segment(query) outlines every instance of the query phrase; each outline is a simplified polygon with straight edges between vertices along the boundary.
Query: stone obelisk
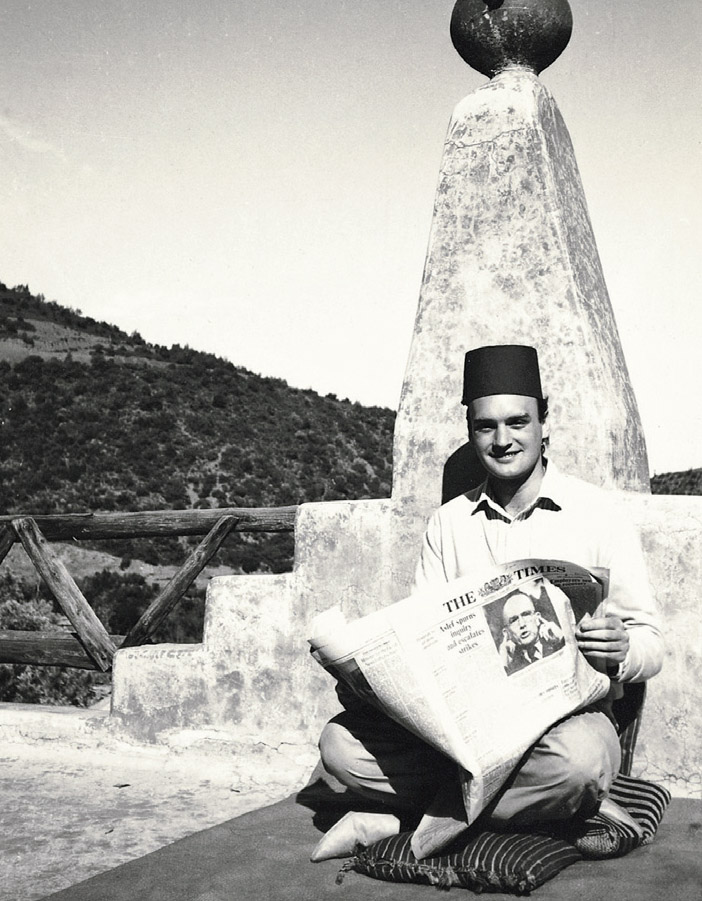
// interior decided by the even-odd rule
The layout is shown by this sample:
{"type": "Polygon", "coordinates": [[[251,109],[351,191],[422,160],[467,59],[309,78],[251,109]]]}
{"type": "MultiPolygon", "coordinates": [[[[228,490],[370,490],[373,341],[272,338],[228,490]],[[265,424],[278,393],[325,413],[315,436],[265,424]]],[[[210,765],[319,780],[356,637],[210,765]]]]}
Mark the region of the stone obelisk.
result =
{"type": "Polygon", "coordinates": [[[555,102],[537,75],[560,55],[570,39],[573,18],[567,0],[457,0],[450,29],[455,48],[467,63],[491,79],[457,105],[447,132],[422,287],[396,426],[393,496],[422,517],[439,504],[446,460],[466,441],[464,414],[460,405],[463,354],[467,349],[488,344],[522,343],[536,345],[551,406],[552,438],[549,454],[565,470],[602,486],[648,492],[649,472],[643,431],[602,269],[570,137],[555,102]]]}

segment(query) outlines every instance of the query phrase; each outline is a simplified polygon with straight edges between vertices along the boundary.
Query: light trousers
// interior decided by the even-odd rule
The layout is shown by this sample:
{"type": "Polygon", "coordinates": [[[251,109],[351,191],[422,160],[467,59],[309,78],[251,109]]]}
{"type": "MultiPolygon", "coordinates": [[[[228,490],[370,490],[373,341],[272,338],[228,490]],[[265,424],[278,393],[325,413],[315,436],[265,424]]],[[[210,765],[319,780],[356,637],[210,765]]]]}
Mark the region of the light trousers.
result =
{"type": "MultiPolygon", "coordinates": [[[[486,823],[500,828],[586,817],[596,812],[620,767],[621,755],[617,733],[610,719],[599,710],[587,710],[564,719],[552,727],[523,757],[504,786],[485,811],[486,823]]],[[[399,814],[421,816],[439,793],[445,795],[452,780],[457,785],[457,766],[403,728],[374,710],[355,710],[343,711],[327,724],[320,739],[321,758],[326,770],[349,788],[399,814]]]]}

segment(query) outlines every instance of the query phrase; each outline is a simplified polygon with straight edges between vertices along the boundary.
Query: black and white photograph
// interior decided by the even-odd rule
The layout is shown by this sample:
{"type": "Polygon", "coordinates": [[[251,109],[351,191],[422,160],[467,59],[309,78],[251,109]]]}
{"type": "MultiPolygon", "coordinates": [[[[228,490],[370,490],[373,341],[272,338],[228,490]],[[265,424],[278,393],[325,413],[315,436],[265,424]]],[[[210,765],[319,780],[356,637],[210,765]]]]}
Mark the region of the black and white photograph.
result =
{"type": "Polygon", "coordinates": [[[532,596],[537,592],[515,591],[503,599],[487,604],[483,609],[502,662],[508,675],[521,670],[533,663],[549,656],[565,646],[563,630],[543,583],[536,597],[532,596]]]}
{"type": "MultiPolygon", "coordinates": [[[[233,901],[403,898],[442,886],[556,899],[631,901],[698,901],[702,874],[696,829],[702,810],[702,655],[699,638],[702,561],[701,268],[702,4],[584,0],[207,0],[4,0],[0,33],[0,649],[0,901],[233,901]],[[441,719],[453,700],[442,673],[462,674],[477,633],[468,596],[444,594],[447,584],[486,585],[516,562],[539,566],[558,560],[607,575],[608,597],[576,625],[573,674],[591,679],[557,719],[544,703],[539,737],[509,722],[518,760],[499,745],[499,771],[474,775],[449,739],[474,719],[492,686],[461,685],[460,726],[441,719]],[[330,654],[345,639],[355,660],[367,622],[382,637],[388,609],[414,598],[461,598],[442,623],[448,656],[428,675],[419,652],[404,658],[390,634],[375,647],[371,679],[359,668],[356,693],[310,653],[316,617],[327,615],[330,654]]],[[[501,689],[516,699],[563,649],[563,626],[544,592],[514,595],[490,611],[501,689]]]]}

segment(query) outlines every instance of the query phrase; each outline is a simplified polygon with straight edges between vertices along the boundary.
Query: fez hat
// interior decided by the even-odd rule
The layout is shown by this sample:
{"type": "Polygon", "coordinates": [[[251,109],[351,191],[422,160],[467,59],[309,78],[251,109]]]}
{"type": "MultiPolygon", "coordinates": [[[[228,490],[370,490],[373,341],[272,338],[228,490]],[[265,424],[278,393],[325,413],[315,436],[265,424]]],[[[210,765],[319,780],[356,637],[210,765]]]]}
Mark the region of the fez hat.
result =
{"type": "Polygon", "coordinates": [[[519,345],[484,346],[467,352],[465,356],[462,404],[466,405],[478,398],[491,395],[504,394],[528,396],[543,399],[540,377],[537,352],[534,347],[519,345]]]}

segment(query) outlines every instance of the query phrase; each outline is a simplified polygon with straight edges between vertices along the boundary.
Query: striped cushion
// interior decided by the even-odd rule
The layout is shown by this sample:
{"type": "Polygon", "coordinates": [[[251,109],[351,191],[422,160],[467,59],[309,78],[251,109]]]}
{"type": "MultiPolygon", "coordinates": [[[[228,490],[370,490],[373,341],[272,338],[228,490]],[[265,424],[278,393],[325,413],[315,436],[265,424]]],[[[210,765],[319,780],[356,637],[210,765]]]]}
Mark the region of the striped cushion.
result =
{"type": "Polygon", "coordinates": [[[408,832],[378,841],[367,847],[358,846],[354,857],[345,863],[341,872],[352,870],[385,881],[426,883],[444,887],[459,886],[478,891],[501,891],[522,895],[538,887],[569,865],[585,857],[594,858],[621,856],[640,843],[646,844],[652,840],[670,798],[668,791],[649,782],[619,774],[609,796],[626,809],[644,828],[643,842],[619,824],[598,816],[586,821],[585,828],[566,838],[543,834],[482,832],[462,839],[440,856],[416,860],[410,848],[412,834],[408,832]]]}
{"type": "Polygon", "coordinates": [[[345,864],[342,870],[353,870],[381,880],[400,882],[415,882],[435,885],[442,887],[460,886],[478,891],[504,891],[520,894],[528,893],[554,876],[563,868],[583,858],[571,843],[546,835],[503,833],[484,831],[462,843],[462,849],[417,861],[410,848],[412,833],[405,833],[378,841],[367,848],[359,848],[354,858],[345,864]]]}
{"type": "Polygon", "coordinates": [[[651,782],[637,778],[619,774],[612,785],[610,792],[610,797],[627,810],[630,815],[643,827],[644,837],[642,844],[647,844],[651,842],[656,832],[665,811],[671,800],[671,795],[666,789],[651,782]]]}
{"type": "Polygon", "coordinates": [[[598,814],[587,820],[582,825],[578,834],[572,834],[569,838],[584,857],[598,859],[622,856],[640,845],[649,844],[653,839],[671,796],[667,790],[651,782],[620,774],[613,783],[610,793],[610,798],[615,801],[635,819],[643,829],[643,836],[640,840],[633,830],[611,820],[606,815],[598,814]]]}

